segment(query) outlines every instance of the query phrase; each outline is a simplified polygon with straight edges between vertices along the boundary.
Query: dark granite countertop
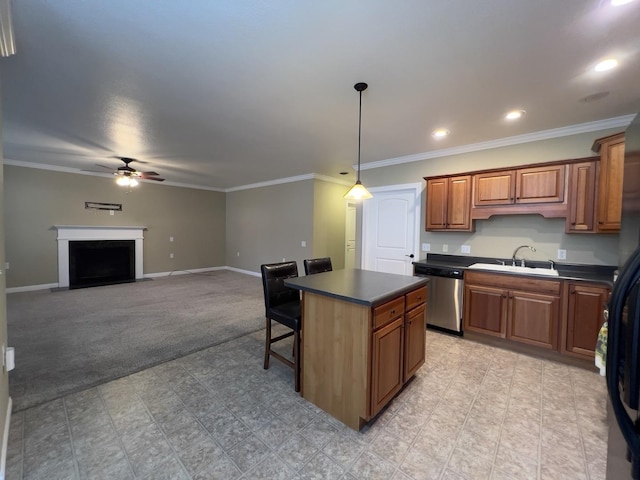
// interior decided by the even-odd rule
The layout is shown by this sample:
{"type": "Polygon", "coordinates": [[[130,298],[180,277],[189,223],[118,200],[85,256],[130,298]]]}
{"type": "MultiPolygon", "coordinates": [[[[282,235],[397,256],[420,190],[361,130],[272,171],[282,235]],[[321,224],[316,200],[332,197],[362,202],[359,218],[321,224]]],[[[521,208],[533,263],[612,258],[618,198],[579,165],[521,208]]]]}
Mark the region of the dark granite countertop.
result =
{"type": "MultiPolygon", "coordinates": [[[[536,278],[556,279],[586,281],[605,284],[611,287],[613,284],[613,272],[619,267],[615,266],[575,264],[563,263],[554,262],[559,274],[559,277],[542,276],[536,278]]],[[[440,267],[445,266],[458,268],[463,270],[476,263],[487,263],[491,264],[503,261],[507,264],[511,264],[511,259],[488,257],[478,257],[455,255],[433,254],[428,254],[426,258],[413,262],[413,265],[418,267],[423,266],[427,267],[429,266],[440,267]]],[[[539,261],[527,261],[527,266],[538,268],[549,268],[549,262],[539,261]]],[[[493,273],[509,275],[524,275],[519,273],[490,271],[493,273]]]]}
{"type": "Polygon", "coordinates": [[[285,286],[303,291],[327,296],[345,301],[374,307],[386,301],[420,287],[428,282],[428,278],[393,274],[357,269],[343,269],[301,277],[291,278],[284,281],[285,286]]]}

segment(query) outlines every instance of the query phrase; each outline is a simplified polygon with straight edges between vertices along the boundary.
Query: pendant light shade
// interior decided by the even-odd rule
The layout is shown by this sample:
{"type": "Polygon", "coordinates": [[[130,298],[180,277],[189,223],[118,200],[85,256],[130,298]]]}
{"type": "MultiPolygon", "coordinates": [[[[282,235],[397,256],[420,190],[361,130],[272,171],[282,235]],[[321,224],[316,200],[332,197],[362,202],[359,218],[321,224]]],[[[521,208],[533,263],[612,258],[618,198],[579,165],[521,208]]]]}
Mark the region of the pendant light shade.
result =
{"type": "Polygon", "coordinates": [[[361,82],[354,85],[354,89],[359,92],[360,99],[359,100],[359,109],[358,132],[358,153],[357,176],[356,182],[344,196],[345,199],[354,200],[362,200],[372,198],[372,195],[362,184],[360,180],[360,166],[361,144],[361,122],[362,100],[362,93],[368,86],[367,84],[361,82]]]}

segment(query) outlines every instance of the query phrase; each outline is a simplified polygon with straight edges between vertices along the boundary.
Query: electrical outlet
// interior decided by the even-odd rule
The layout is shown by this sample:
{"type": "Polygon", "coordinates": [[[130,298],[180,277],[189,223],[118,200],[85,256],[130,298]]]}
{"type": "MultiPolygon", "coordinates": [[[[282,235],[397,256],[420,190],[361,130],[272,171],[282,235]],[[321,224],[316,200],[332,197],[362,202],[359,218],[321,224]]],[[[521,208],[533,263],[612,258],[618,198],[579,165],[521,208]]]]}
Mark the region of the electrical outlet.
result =
{"type": "Polygon", "coordinates": [[[422,246],[422,251],[425,252],[429,252],[431,248],[430,243],[423,243],[422,246]]]}
{"type": "Polygon", "coordinates": [[[174,257],[174,253],[170,253],[169,256],[170,259],[173,259],[174,257]]]}
{"type": "Polygon", "coordinates": [[[448,252],[448,244],[443,244],[442,247],[442,251],[444,252],[448,252]]]}
{"type": "Polygon", "coordinates": [[[240,255],[240,253],[238,250],[237,252],[237,257],[241,256],[240,255]]]}
{"type": "Polygon", "coordinates": [[[283,256],[282,262],[285,262],[286,260],[283,256]]]}
{"type": "Polygon", "coordinates": [[[461,248],[461,253],[470,253],[471,251],[471,247],[468,245],[462,245],[461,248]]]}
{"type": "Polygon", "coordinates": [[[114,216],[114,212],[113,210],[109,210],[109,214],[110,216],[114,216]]]}
{"type": "Polygon", "coordinates": [[[301,241],[301,247],[306,247],[306,241],[301,241]]]}
{"type": "Polygon", "coordinates": [[[560,260],[565,260],[566,258],[566,253],[567,253],[565,249],[558,249],[557,254],[557,259],[560,260]]]}
{"type": "Polygon", "coordinates": [[[170,236],[169,239],[170,242],[174,242],[174,237],[172,236],[170,236]]]}

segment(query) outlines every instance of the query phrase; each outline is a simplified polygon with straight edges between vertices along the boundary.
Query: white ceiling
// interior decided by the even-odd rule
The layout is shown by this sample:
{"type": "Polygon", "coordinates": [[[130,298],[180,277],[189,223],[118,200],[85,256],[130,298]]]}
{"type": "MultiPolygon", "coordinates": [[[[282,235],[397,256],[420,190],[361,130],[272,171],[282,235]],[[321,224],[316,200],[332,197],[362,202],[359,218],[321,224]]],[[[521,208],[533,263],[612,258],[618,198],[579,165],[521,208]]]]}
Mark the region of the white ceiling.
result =
{"type": "Polygon", "coordinates": [[[6,163],[26,162],[80,170],[100,170],[95,165],[119,166],[113,155],[134,157],[148,163],[137,168],[155,170],[171,183],[225,189],[313,173],[353,181],[357,154],[358,95],[352,85],[363,80],[370,86],[363,94],[362,127],[362,164],[424,154],[434,151],[635,114],[640,111],[640,0],[613,9],[606,0],[219,0],[14,0],[12,5],[17,54],[1,60],[3,100],[3,148],[6,163]],[[620,60],[619,69],[598,75],[590,70],[598,60],[615,54],[620,60]],[[501,116],[514,107],[528,111],[520,122],[508,124],[501,116]],[[452,130],[450,137],[436,142],[429,133],[438,126],[452,130]],[[610,94],[600,100],[584,103],[583,97],[607,90],[610,94]]]}

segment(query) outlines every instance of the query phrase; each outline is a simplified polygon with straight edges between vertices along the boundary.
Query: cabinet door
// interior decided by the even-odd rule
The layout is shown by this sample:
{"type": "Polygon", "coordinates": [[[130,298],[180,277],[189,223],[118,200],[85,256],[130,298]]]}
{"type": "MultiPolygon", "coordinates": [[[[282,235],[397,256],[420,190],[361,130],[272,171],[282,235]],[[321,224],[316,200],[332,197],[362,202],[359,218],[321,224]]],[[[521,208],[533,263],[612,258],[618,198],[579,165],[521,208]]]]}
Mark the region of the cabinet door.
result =
{"type": "Polygon", "coordinates": [[[601,156],[600,175],[598,189],[597,226],[597,231],[610,232],[620,231],[620,226],[622,207],[622,193],[624,162],[624,136],[617,136],[610,142],[603,143],[601,149],[601,156]]]}
{"type": "Polygon", "coordinates": [[[568,283],[568,313],[565,351],[591,358],[594,358],[594,354],[598,333],[604,321],[603,316],[603,309],[608,299],[609,289],[599,286],[568,283]]]}
{"type": "Polygon", "coordinates": [[[447,221],[447,212],[448,178],[440,178],[427,180],[426,207],[426,230],[430,230],[445,229],[447,221]]]}
{"type": "Polygon", "coordinates": [[[558,349],[558,329],[560,296],[516,291],[512,291],[509,295],[509,307],[507,337],[512,340],[539,346],[549,349],[558,349]]]}
{"type": "Polygon", "coordinates": [[[373,332],[373,340],[372,351],[373,359],[372,369],[371,416],[375,415],[401,388],[403,384],[403,369],[404,317],[401,316],[390,324],[373,332]]]}
{"type": "Polygon", "coordinates": [[[519,204],[532,203],[559,203],[564,201],[565,177],[566,165],[554,165],[554,166],[520,169],[516,171],[516,198],[515,202],[519,204]]]}
{"type": "Polygon", "coordinates": [[[566,232],[592,232],[594,229],[594,217],[596,174],[597,162],[593,161],[591,162],[578,163],[570,165],[569,188],[569,214],[567,219],[566,232]]]}
{"type": "Polygon", "coordinates": [[[415,372],[425,363],[426,308],[423,304],[410,311],[405,315],[405,335],[404,344],[405,348],[404,361],[404,383],[415,374],[415,372]]]}
{"type": "Polygon", "coordinates": [[[471,176],[460,176],[458,177],[449,178],[447,213],[447,229],[452,230],[471,230],[470,215],[471,176]]]}
{"type": "Polygon", "coordinates": [[[474,206],[491,205],[502,205],[514,203],[515,191],[515,171],[512,170],[508,171],[488,173],[474,175],[474,206]]]}
{"type": "Polygon", "coordinates": [[[468,284],[465,286],[464,303],[464,312],[463,317],[465,330],[488,334],[504,338],[506,335],[506,326],[507,304],[508,291],[501,288],[490,287],[468,284]]]}

